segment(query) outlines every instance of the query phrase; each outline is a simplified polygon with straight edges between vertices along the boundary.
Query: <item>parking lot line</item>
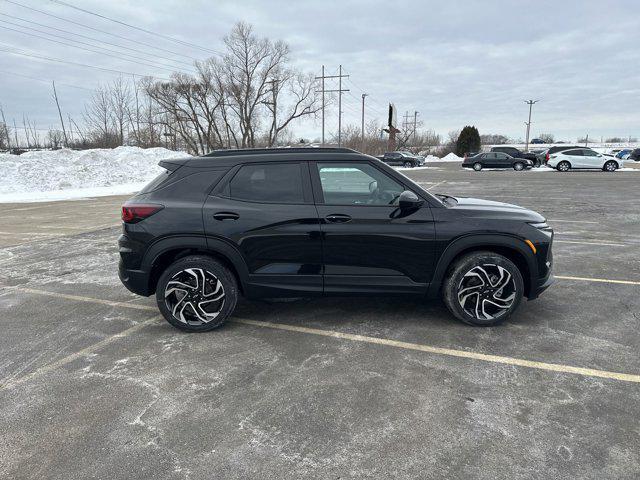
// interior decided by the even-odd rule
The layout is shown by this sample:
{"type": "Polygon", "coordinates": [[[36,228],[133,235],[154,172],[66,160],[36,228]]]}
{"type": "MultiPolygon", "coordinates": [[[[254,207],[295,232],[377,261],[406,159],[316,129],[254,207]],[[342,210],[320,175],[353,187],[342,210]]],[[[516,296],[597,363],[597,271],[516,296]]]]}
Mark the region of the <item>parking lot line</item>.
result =
{"type": "MultiPolygon", "coordinates": [[[[156,317],[143,321],[117,334],[111,336],[58,360],[48,364],[44,365],[37,369],[21,377],[9,380],[5,383],[0,383],[0,390],[11,388],[40,375],[47,373],[95,351],[109,344],[118,339],[123,338],[162,318],[163,317],[157,316],[156,317]]],[[[97,303],[104,303],[102,302],[94,302],[97,303]]],[[[84,301],[89,301],[85,299],[84,301]]]]}
{"type": "MultiPolygon", "coordinates": [[[[534,361],[513,357],[501,356],[470,351],[445,348],[381,338],[299,326],[293,325],[237,318],[233,318],[229,321],[234,323],[322,336],[419,351],[441,355],[523,367],[554,372],[575,374],[583,376],[603,378],[627,382],[640,383],[640,375],[594,369],[561,364],[534,361]]],[[[50,364],[43,366],[31,373],[19,378],[0,385],[0,390],[17,384],[66,364],[86,354],[90,353],[119,338],[125,337],[160,318],[154,317],[86,348],[50,364]]],[[[47,291],[16,286],[6,288],[29,293],[45,295],[72,300],[134,309],[151,310],[156,310],[155,307],[105,300],[94,298],[47,291]]],[[[556,277],[556,278],[606,282],[640,284],[640,282],[632,282],[597,279],[589,279],[582,277],[556,277]]]]}
{"type": "Polygon", "coordinates": [[[598,224],[601,222],[591,221],[572,220],[556,219],[550,219],[546,220],[549,222],[566,223],[570,223],[589,224],[598,224]]]}
{"type": "Polygon", "coordinates": [[[634,245],[632,244],[610,243],[599,242],[589,241],[577,241],[563,240],[555,239],[554,238],[553,243],[558,243],[581,244],[591,245],[608,246],[616,246],[621,247],[634,245]]]}
{"type": "Polygon", "coordinates": [[[442,184],[446,183],[446,181],[443,181],[436,183],[431,186],[425,189],[428,191],[435,187],[436,187],[442,184]]]}
{"type": "Polygon", "coordinates": [[[640,281],[619,280],[613,279],[606,279],[585,277],[563,276],[553,275],[557,279],[568,280],[585,281],[589,282],[606,283],[616,284],[633,285],[640,285],[640,281]]]}
{"type": "Polygon", "coordinates": [[[384,338],[374,337],[292,325],[244,319],[233,319],[232,322],[265,328],[269,328],[316,335],[374,344],[419,351],[440,355],[471,359],[494,363],[510,365],[563,373],[568,373],[591,377],[597,377],[635,383],[640,383],[640,375],[621,373],[567,365],[533,361],[512,357],[508,357],[469,351],[444,348],[393,340],[384,338]]]}
{"type": "Polygon", "coordinates": [[[77,301],[84,302],[106,305],[108,306],[123,307],[134,309],[150,311],[157,311],[157,308],[145,305],[139,305],[123,302],[105,300],[91,297],[87,297],[48,291],[19,286],[7,286],[6,289],[10,289],[17,290],[22,292],[61,298],[77,301]]]}

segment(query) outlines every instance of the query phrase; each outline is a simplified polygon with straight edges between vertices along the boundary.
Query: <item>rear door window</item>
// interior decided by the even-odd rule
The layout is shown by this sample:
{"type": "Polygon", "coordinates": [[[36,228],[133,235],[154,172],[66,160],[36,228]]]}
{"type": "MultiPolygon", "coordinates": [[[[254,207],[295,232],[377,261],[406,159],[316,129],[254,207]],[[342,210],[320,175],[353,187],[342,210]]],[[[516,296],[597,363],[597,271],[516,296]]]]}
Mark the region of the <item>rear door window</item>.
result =
{"type": "Polygon", "coordinates": [[[575,150],[569,150],[562,152],[564,155],[575,156],[583,156],[583,154],[582,150],[577,150],[573,149],[575,150]]]}
{"type": "Polygon", "coordinates": [[[275,203],[287,203],[298,204],[305,203],[301,163],[270,163],[268,164],[248,164],[241,167],[225,188],[224,194],[231,198],[245,201],[275,203]]]}

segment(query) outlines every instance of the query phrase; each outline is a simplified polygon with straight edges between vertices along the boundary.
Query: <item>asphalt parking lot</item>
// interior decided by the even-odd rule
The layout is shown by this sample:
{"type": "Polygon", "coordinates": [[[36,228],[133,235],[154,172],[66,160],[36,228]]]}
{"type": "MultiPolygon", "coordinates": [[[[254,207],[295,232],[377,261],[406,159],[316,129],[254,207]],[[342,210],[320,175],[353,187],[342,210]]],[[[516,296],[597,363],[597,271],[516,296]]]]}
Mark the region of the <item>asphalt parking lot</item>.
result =
{"type": "Polygon", "coordinates": [[[160,319],[152,298],[139,298],[126,291],[117,278],[118,209],[124,197],[107,197],[69,202],[2,205],[0,219],[0,478],[106,479],[135,478],[318,478],[637,479],[640,474],[640,218],[638,208],[640,172],[589,173],[462,171],[456,163],[405,172],[431,191],[521,204],[543,213],[556,231],[554,248],[556,283],[536,301],[523,303],[512,319],[502,326],[485,329],[468,327],[454,320],[440,302],[376,298],[308,299],[274,302],[241,302],[231,324],[207,334],[184,334],[160,319]]]}

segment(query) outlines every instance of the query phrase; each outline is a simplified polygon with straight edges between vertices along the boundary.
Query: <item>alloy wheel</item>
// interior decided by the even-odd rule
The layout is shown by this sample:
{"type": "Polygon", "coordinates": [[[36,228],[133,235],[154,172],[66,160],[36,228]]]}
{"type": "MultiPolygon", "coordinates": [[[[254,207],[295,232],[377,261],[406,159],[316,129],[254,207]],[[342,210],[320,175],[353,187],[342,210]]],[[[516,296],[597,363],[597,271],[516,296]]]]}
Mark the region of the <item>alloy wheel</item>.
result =
{"type": "Polygon", "coordinates": [[[209,323],[217,317],[224,306],[225,296],[224,287],[218,278],[209,271],[199,268],[190,268],[177,272],[167,283],[164,294],[165,303],[172,316],[178,321],[188,325],[201,325],[209,323]]]}
{"type": "Polygon", "coordinates": [[[615,162],[611,161],[610,161],[606,163],[604,167],[606,171],[611,172],[615,171],[617,169],[616,166],[615,162]]]}
{"type": "Polygon", "coordinates": [[[480,171],[482,168],[482,164],[481,164],[478,162],[473,165],[473,169],[476,171],[480,171]]]}
{"type": "Polygon", "coordinates": [[[476,265],[466,273],[459,282],[457,296],[459,304],[467,314],[479,320],[491,320],[496,319],[505,314],[512,306],[516,298],[516,285],[513,277],[509,271],[503,267],[493,264],[476,265]]]}
{"type": "Polygon", "coordinates": [[[562,161],[564,162],[560,162],[557,166],[557,168],[559,171],[566,172],[568,171],[570,167],[568,163],[569,162],[562,161]]]}

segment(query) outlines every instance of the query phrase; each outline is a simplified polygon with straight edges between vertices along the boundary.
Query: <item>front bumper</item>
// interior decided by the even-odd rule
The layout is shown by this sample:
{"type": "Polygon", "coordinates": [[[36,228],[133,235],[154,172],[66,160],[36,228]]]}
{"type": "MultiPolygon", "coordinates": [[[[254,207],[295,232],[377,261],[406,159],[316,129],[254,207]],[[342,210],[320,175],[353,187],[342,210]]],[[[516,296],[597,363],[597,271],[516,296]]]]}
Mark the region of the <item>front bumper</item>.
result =
{"type": "Polygon", "coordinates": [[[555,279],[552,273],[550,272],[547,277],[540,280],[537,285],[533,286],[529,295],[528,300],[533,300],[537,298],[548,288],[554,283],[555,283],[555,279]]]}

